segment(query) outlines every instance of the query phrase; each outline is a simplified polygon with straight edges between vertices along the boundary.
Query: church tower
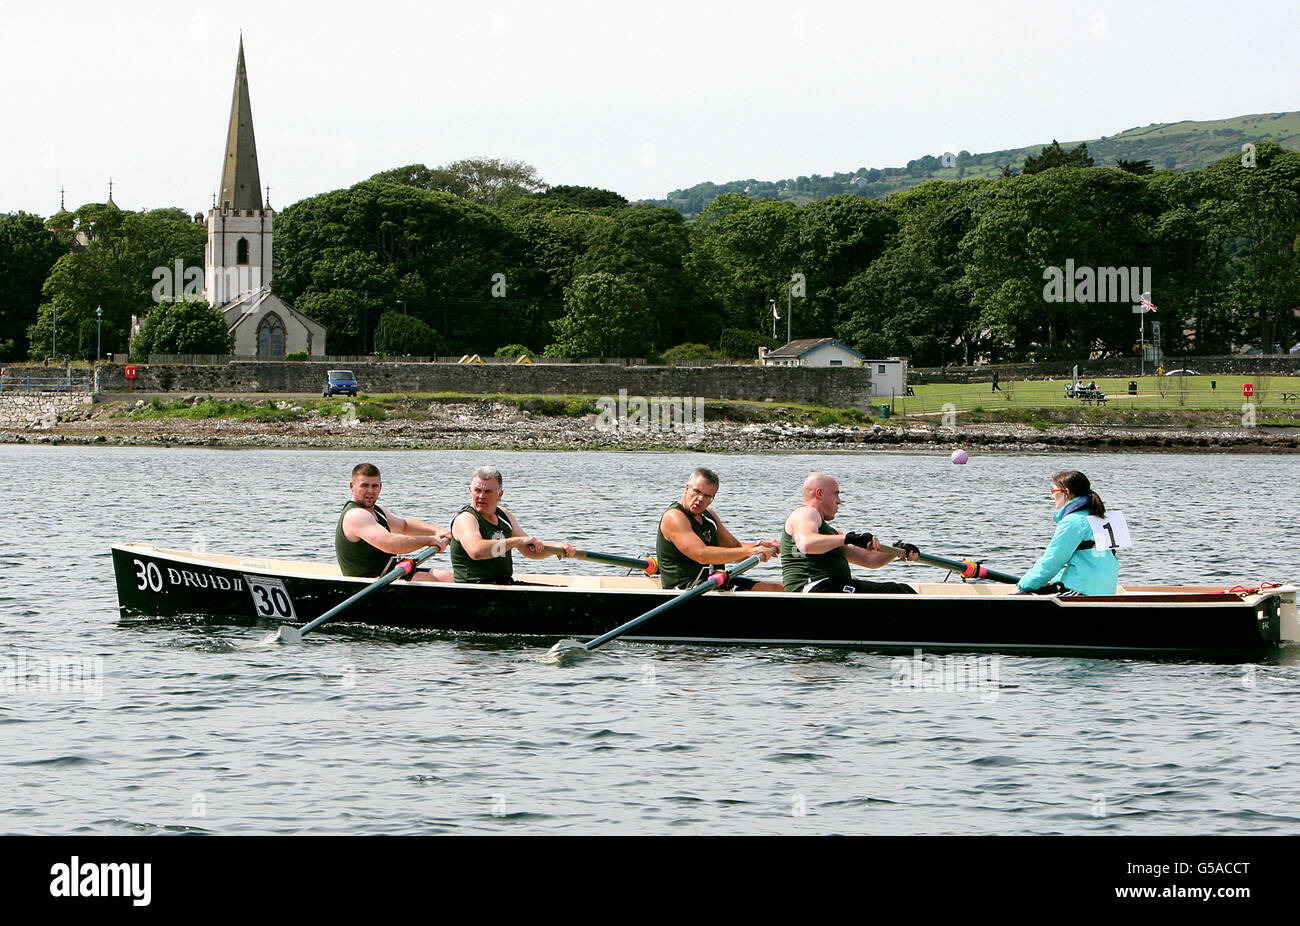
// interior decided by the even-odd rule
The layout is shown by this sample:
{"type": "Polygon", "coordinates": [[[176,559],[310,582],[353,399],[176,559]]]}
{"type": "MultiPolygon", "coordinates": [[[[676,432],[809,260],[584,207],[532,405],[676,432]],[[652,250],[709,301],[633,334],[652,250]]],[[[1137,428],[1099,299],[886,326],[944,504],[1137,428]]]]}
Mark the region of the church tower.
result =
{"type": "Polygon", "coordinates": [[[208,238],[205,253],[205,296],[213,307],[222,307],[248,293],[259,291],[270,284],[273,268],[273,227],[274,211],[263,203],[242,37],[239,44],[232,104],[219,195],[207,217],[208,238]]]}

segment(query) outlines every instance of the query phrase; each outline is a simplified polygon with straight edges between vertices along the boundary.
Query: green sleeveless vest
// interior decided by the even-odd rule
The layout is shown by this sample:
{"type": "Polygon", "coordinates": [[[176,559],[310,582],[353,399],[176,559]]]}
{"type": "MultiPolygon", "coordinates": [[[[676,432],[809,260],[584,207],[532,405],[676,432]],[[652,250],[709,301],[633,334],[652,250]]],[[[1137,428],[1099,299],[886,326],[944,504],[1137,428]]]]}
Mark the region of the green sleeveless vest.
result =
{"type": "MultiPolygon", "coordinates": [[[[670,541],[665,537],[660,528],[657,534],[656,551],[662,588],[688,588],[697,584],[704,565],[687,557],[670,541]]],[[[716,522],[706,509],[702,514],[703,523],[699,523],[679,502],[674,502],[665,512],[675,509],[683,512],[694,533],[705,545],[719,546],[719,532],[716,522]]]]}
{"type": "MultiPolygon", "coordinates": [[[[486,583],[504,582],[508,584],[513,575],[513,563],[511,551],[506,551],[504,555],[484,560],[474,560],[453,535],[449,548],[455,582],[486,583]]],[[[481,516],[472,506],[467,504],[460,511],[473,514],[478,523],[481,538],[486,540],[507,539],[513,535],[509,519],[498,509],[498,522],[495,526],[481,516]]]]}
{"type": "MultiPolygon", "coordinates": [[[[820,554],[806,555],[798,550],[791,535],[783,528],[780,540],[780,550],[783,587],[788,592],[800,592],[807,584],[826,578],[851,579],[852,575],[844,548],[840,547],[820,554]]],[[[823,535],[839,534],[823,520],[817,532],[823,535]]]]}
{"type": "MultiPolygon", "coordinates": [[[[365,507],[350,499],[342,509],[336,527],[335,546],[336,556],[341,572],[344,576],[367,577],[378,577],[391,557],[390,554],[376,548],[364,540],[352,541],[347,538],[343,529],[343,518],[350,509],[365,507]]],[[[372,511],[379,524],[387,530],[388,524],[384,515],[377,505],[372,511]]]]}

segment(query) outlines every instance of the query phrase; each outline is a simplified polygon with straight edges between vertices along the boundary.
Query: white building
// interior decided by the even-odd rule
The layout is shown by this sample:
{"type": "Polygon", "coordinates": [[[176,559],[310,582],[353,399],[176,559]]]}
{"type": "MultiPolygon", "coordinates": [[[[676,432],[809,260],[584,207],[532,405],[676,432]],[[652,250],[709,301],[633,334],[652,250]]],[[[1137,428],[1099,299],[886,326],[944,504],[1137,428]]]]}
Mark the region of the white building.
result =
{"type": "Polygon", "coordinates": [[[760,350],[760,361],[766,366],[856,367],[861,367],[866,360],[865,356],[831,338],[793,340],[779,348],[769,351],[760,350]]]}
{"type": "Polygon", "coordinates": [[[219,197],[207,217],[204,289],[208,302],[222,311],[235,342],[234,354],[265,359],[281,359],[288,353],[303,351],[316,358],[325,354],[325,327],[287,305],[269,291],[274,268],[273,245],[274,210],[263,202],[251,112],[251,105],[241,36],[239,47],[231,112],[219,197]]]}
{"type": "Polygon", "coordinates": [[[863,364],[871,368],[871,387],[873,396],[891,397],[895,395],[907,395],[907,362],[904,358],[873,359],[865,360],[863,364]]]}

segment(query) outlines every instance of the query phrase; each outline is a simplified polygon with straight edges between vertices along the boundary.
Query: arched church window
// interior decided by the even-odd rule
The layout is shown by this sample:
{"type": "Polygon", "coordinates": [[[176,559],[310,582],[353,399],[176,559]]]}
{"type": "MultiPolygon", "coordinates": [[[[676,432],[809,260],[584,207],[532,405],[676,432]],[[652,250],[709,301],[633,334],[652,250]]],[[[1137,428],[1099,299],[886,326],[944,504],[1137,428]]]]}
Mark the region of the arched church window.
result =
{"type": "Polygon", "coordinates": [[[245,238],[241,237],[237,242],[236,249],[236,263],[242,265],[247,265],[249,262],[249,241],[245,238]]]}
{"type": "Polygon", "coordinates": [[[272,311],[264,317],[258,326],[257,333],[257,356],[262,359],[282,359],[285,354],[285,329],[279,316],[272,311]]]}

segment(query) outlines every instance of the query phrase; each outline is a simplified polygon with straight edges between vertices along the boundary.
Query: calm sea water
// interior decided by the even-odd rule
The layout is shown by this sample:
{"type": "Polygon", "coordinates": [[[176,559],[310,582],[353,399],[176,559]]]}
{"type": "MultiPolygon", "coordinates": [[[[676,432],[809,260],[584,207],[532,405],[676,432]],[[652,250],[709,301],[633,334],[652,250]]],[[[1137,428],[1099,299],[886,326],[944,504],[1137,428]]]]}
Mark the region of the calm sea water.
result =
{"type": "MultiPolygon", "coordinates": [[[[0,769],[0,832],[45,834],[275,833],[1276,834],[1300,832],[1300,654],[1284,651],[1256,665],[998,656],[996,686],[947,692],[898,687],[890,655],[805,648],[716,648],[615,643],[579,663],[550,665],[539,646],[367,629],[312,634],[302,646],[232,651],[265,635],[263,629],[118,617],[108,547],[121,539],[258,555],[330,558],[334,524],[357,454],[341,453],[3,447],[12,527],[0,539],[0,769]],[[99,689],[57,693],[44,682],[51,659],[103,659],[99,689]]],[[[505,473],[505,504],[538,536],[631,555],[652,549],[656,516],[680,491],[691,466],[704,462],[723,475],[716,510],[744,540],[776,535],[807,471],[823,468],[842,480],[841,529],[870,530],[945,555],[979,554],[993,567],[1016,573],[1029,565],[1051,535],[1050,473],[1082,467],[1111,508],[1124,510],[1137,544],[1122,559],[1121,581],[1256,583],[1300,580],[1294,509],[1300,462],[1294,456],[978,454],[963,468],[936,454],[697,456],[687,454],[366,452],[385,472],[384,502],[397,511],[446,523],[461,504],[472,467],[494,461],[505,473]]],[[[916,565],[889,567],[874,575],[936,581],[943,572],[916,565]]],[[[568,563],[557,568],[599,573],[603,567],[568,563]]]]}

